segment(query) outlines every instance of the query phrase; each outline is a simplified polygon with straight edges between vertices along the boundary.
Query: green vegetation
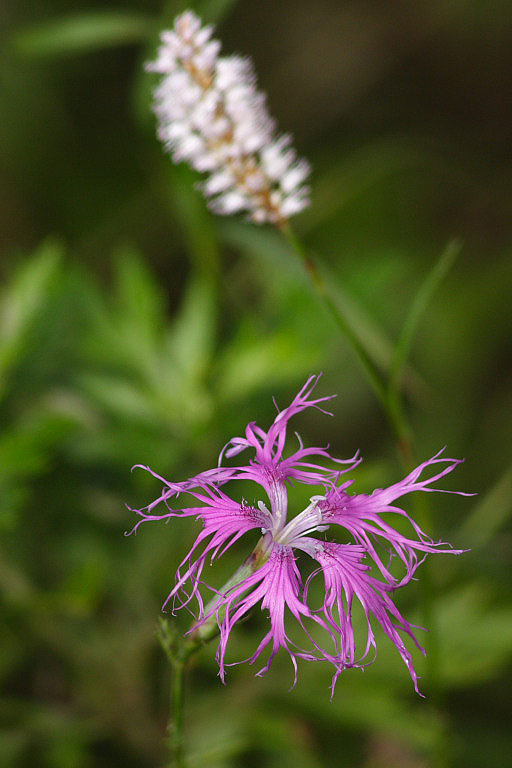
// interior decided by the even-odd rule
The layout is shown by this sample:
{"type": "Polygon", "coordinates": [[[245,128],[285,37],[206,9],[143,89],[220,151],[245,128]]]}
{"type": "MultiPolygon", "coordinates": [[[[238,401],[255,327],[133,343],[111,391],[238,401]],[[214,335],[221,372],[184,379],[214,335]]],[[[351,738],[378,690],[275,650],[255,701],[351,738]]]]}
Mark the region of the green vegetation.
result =
{"type": "MultiPolygon", "coordinates": [[[[359,448],[366,459],[356,478],[360,492],[397,481],[403,470],[378,402],[331,317],[314,294],[290,245],[274,230],[209,215],[187,167],[173,167],[156,140],[149,104],[152,80],[143,70],[161,28],[186,6],[180,2],[7,2],[0,60],[1,233],[0,292],[0,577],[3,630],[0,636],[0,766],[8,768],[148,768],[165,764],[169,670],[155,637],[161,605],[196,527],[192,520],[143,526],[137,537],[123,537],[135,520],[124,504],[139,506],[155,496],[155,482],[130,466],[146,463],[167,477],[181,479],[215,464],[220,448],[252,419],[267,425],[274,415],[271,396],[286,404],[311,372],[323,371],[322,394],[338,393],[333,416],[296,419],[305,444],[330,444],[333,454],[349,457],[359,448]]],[[[420,460],[447,444],[450,455],[467,458],[446,486],[478,493],[475,499],[435,494],[429,508],[431,535],[472,551],[459,558],[431,558],[430,663],[416,655],[427,700],[417,698],[395,649],[381,638],[378,660],[367,672],[345,671],[329,703],[330,669],[304,663],[294,692],[289,661],[283,657],[263,680],[247,664],[231,668],[226,688],[218,681],[213,644],[195,656],[187,687],[186,728],[191,768],[339,768],[501,767],[512,750],[510,731],[512,635],[511,532],[512,508],[510,302],[512,283],[509,140],[512,114],[505,98],[512,28],[509,4],[494,2],[492,12],[474,0],[427,4],[327,2],[211,2],[190,3],[207,20],[218,20],[225,48],[252,55],[275,115],[313,165],[313,207],[297,218],[296,229],[310,250],[318,254],[323,278],[356,328],[377,368],[393,370],[392,399],[402,381],[420,460]]],[[[233,659],[250,656],[263,617],[255,615],[234,634],[233,659]]],[[[421,581],[397,600],[408,618],[422,624],[421,581]]],[[[219,586],[247,553],[241,544],[216,567],[219,586]]]]}

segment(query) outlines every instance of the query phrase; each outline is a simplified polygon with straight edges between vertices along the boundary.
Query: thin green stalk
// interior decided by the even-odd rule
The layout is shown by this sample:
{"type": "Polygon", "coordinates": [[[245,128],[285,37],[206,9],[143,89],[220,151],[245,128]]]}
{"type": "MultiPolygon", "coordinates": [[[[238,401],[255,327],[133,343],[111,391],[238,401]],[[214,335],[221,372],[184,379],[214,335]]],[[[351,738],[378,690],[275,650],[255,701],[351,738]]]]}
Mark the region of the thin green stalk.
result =
{"type": "Polygon", "coordinates": [[[368,353],[349,320],[335,301],[311,254],[306,251],[304,247],[291,228],[287,221],[280,228],[288,242],[300,259],[316,292],[327,308],[335,321],[338,327],[351,346],[367,378],[381,405],[393,432],[399,450],[404,459],[409,462],[412,454],[411,443],[411,434],[403,412],[389,397],[386,379],[368,353]]]}
{"type": "Polygon", "coordinates": [[[399,391],[400,385],[400,378],[410,351],[414,336],[419,322],[425,312],[434,292],[452,267],[462,247],[461,241],[454,239],[449,241],[447,245],[421,285],[410,307],[396,345],[388,376],[388,390],[393,391],[399,391]]]}
{"type": "Polygon", "coordinates": [[[414,454],[412,448],[412,435],[404,412],[402,392],[402,376],[412,344],[415,333],[420,320],[424,314],[434,292],[451,268],[461,249],[462,245],[459,240],[451,240],[443,251],[422,283],[410,307],[397,342],[388,372],[386,388],[386,407],[389,413],[393,415],[393,420],[400,425],[407,438],[405,444],[407,451],[402,450],[402,454],[405,461],[405,468],[409,471],[414,467],[414,454]]]}
{"type": "Polygon", "coordinates": [[[305,249],[288,224],[281,226],[282,231],[293,249],[300,258],[317,293],[328,308],[341,331],[347,337],[367,375],[370,382],[379,399],[383,402],[385,401],[385,387],[383,378],[373,361],[364,348],[350,324],[336,305],[331,296],[328,287],[320,273],[310,254],[305,249]]]}
{"type": "MultiPolygon", "coordinates": [[[[379,400],[393,432],[404,471],[408,474],[417,464],[413,443],[413,438],[403,404],[402,374],[417,325],[434,291],[453,263],[460,249],[458,241],[451,241],[421,287],[413,302],[395,349],[389,371],[383,373],[376,365],[358,336],[357,332],[336,302],[313,259],[290,228],[288,222],[284,222],[280,227],[288,242],[302,262],[316,292],[330,312],[339,328],[350,344],[379,400]]],[[[432,596],[432,578],[430,562],[426,562],[420,584],[420,598],[422,618],[425,626],[429,628],[427,664],[431,706],[441,716],[442,712],[441,691],[438,673],[439,653],[432,596]]],[[[432,530],[432,523],[427,500],[420,494],[414,494],[415,518],[423,529],[432,530]]],[[[438,768],[447,768],[451,760],[447,756],[446,729],[443,729],[433,755],[434,765],[438,768]]]]}
{"type": "MultiPolygon", "coordinates": [[[[158,638],[171,666],[170,713],[168,728],[168,741],[170,753],[169,768],[186,768],[187,764],[184,749],[184,687],[188,661],[193,654],[219,634],[219,622],[224,617],[220,611],[218,617],[215,607],[219,600],[218,595],[205,607],[205,616],[211,614],[207,620],[193,632],[184,637],[167,617],[161,618],[158,638]]],[[[267,537],[263,536],[247,559],[220,590],[220,594],[224,595],[258,569],[270,555],[267,537]]]]}
{"type": "Polygon", "coordinates": [[[170,768],[185,768],[185,763],[183,751],[183,730],[184,700],[185,662],[173,663],[173,674],[171,684],[171,708],[172,718],[169,724],[169,741],[172,758],[171,759],[170,768]]]}
{"type": "Polygon", "coordinates": [[[167,730],[168,734],[168,743],[171,757],[168,768],[186,768],[184,753],[183,721],[184,713],[184,691],[186,664],[191,652],[181,640],[174,625],[164,616],[160,622],[158,638],[171,666],[170,709],[170,716],[167,730]]]}

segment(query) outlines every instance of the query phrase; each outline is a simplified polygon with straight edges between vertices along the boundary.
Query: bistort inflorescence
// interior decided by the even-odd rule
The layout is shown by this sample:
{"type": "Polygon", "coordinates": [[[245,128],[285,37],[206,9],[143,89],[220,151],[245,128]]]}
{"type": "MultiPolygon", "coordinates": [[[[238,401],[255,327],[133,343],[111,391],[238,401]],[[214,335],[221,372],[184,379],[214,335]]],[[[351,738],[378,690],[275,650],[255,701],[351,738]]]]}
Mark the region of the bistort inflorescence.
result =
{"type": "Polygon", "coordinates": [[[214,212],[225,215],[244,212],[255,222],[280,225],[309,204],[309,189],[304,183],[310,171],[308,162],[298,160],[289,135],[276,136],[274,122],[267,112],[265,95],[257,90],[254,70],[250,60],[239,56],[220,56],[220,42],[212,38],[212,26],[202,26],[199,18],[192,11],[186,11],[176,18],[174,29],[163,31],[156,61],[147,65],[148,70],[163,76],[155,92],[155,111],[159,122],[158,135],[176,162],[186,161],[198,171],[210,174],[201,187],[214,212]]]}

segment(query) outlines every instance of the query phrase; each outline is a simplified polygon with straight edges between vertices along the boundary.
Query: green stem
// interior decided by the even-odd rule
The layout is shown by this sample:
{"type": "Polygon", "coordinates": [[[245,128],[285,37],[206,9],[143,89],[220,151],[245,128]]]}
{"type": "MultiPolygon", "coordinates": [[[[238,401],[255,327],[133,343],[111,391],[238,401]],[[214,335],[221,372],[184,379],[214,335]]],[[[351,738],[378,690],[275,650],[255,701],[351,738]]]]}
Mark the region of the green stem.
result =
{"type": "Polygon", "coordinates": [[[290,245],[301,261],[314,289],[331,314],[341,332],[349,342],[364,372],[382,407],[394,435],[398,449],[405,462],[410,463],[412,458],[411,433],[397,397],[391,396],[384,376],[368,353],[349,319],[335,301],[326,282],[320,272],[312,256],[306,250],[291,228],[288,222],[284,222],[280,228],[290,245]]]}
{"type": "Polygon", "coordinates": [[[311,256],[305,249],[288,224],[288,223],[282,225],[281,229],[294,251],[300,258],[315,290],[330,312],[341,331],[349,341],[366,373],[371,384],[379,399],[384,403],[385,397],[385,388],[383,379],[379,371],[361,343],[348,321],[344,316],[330,294],[328,287],[311,256]]]}
{"type": "MultiPolygon", "coordinates": [[[[301,261],[314,289],[331,314],[342,333],[348,341],[380,402],[392,430],[404,472],[409,473],[416,465],[412,434],[403,405],[401,375],[416,323],[430,294],[452,262],[458,249],[458,244],[450,244],[428,283],[417,300],[412,314],[401,336],[396,354],[389,371],[382,374],[367,351],[352,323],[334,299],[327,284],[315,263],[311,254],[307,252],[286,221],[279,227],[290,245],[301,261]]],[[[432,576],[429,561],[423,571],[423,577],[420,583],[420,598],[422,618],[425,626],[429,628],[427,663],[427,675],[430,689],[431,705],[439,715],[442,709],[441,694],[438,676],[438,660],[439,652],[432,600],[432,576]]],[[[414,494],[415,517],[422,528],[431,531],[432,523],[427,500],[420,494],[414,494]]],[[[446,736],[442,733],[433,755],[436,767],[443,768],[448,764],[445,757],[440,757],[446,745],[446,736]]]]}
{"type": "Polygon", "coordinates": [[[171,684],[171,712],[172,718],[169,724],[169,740],[171,755],[171,768],[185,768],[185,764],[183,750],[183,725],[184,703],[184,690],[185,670],[186,666],[185,661],[173,664],[173,674],[171,684]]]}
{"type": "Polygon", "coordinates": [[[175,626],[168,621],[167,617],[161,617],[158,634],[158,638],[171,666],[170,711],[170,717],[168,725],[168,741],[171,758],[168,768],[185,768],[183,728],[184,698],[184,689],[186,664],[191,651],[182,641],[175,626]]]}
{"type": "Polygon", "coordinates": [[[205,615],[211,614],[207,620],[191,633],[184,637],[167,617],[161,618],[158,638],[171,666],[170,715],[168,727],[168,741],[171,758],[168,768],[186,768],[186,761],[184,753],[184,685],[188,659],[203,646],[219,634],[219,623],[223,617],[222,611],[217,615],[215,608],[220,598],[258,569],[268,558],[270,550],[268,538],[263,536],[247,559],[223,586],[220,591],[220,595],[213,598],[205,609],[205,615]]]}

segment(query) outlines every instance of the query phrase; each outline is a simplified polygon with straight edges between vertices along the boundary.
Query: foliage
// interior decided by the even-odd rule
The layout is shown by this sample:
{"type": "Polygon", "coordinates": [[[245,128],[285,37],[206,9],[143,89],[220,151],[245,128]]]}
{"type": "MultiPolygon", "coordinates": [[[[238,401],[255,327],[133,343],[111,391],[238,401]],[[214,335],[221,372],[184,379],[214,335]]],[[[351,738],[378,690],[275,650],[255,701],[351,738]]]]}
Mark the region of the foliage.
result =
{"type": "MultiPolygon", "coordinates": [[[[8,5],[0,84],[4,162],[0,312],[0,578],[5,629],[0,638],[0,764],[10,768],[149,766],[164,764],[168,671],[154,639],[159,609],[192,532],[189,522],[144,527],[137,537],[123,537],[133,520],[124,503],[137,506],[155,495],[151,480],[128,469],[140,461],[171,477],[183,478],[213,463],[222,445],[252,418],[267,424],[272,417],[271,395],[283,404],[312,371],[324,370],[323,392],[340,392],[333,419],[304,417],[298,429],[307,444],[330,444],[334,454],[349,456],[359,447],[366,459],[358,491],[395,481],[401,472],[379,407],[332,321],[312,292],[290,249],[276,232],[236,220],[215,221],[206,210],[187,169],[171,167],[155,142],[148,107],[150,85],[140,71],[164,19],[167,23],[183,3],[112,2],[95,9],[53,1],[31,7],[8,5]]],[[[394,29],[384,10],[331,1],[315,19],[314,3],[253,4],[215,1],[195,4],[208,21],[222,17],[229,46],[258,55],[276,111],[292,127],[314,165],[313,206],[298,223],[307,245],[322,255],[322,270],[338,300],[347,308],[376,364],[403,377],[421,459],[448,443],[450,454],[467,457],[452,486],[479,493],[476,499],[439,498],[433,507],[432,534],[472,550],[461,559],[433,560],[430,659],[422,668],[427,702],[415,698],[397,655],[381,641],[378,659],[367,673],[345,672],[333,704],[329,703],[329,670],[304,664],[297,690],[287,693],[292,673],[283,659],[263,681],[246,665],[232,668],[226,689],[216,678],[213,647],[206,647],[196,659],[189,683],[187,736],[194,766],[482,766],[500,765],[511,747],[508,723],[512,637],[510,558],[512,497],[510,443],[512,420],[509,317],[512,265],[505,227],[511,168],[497,163],[504,144],[488,122],[500,88],[490,62],[485,76],[468,66],[466,87],[457,80],[473,53],[481,61],[480,34],[494,35],[499,74],[511,36],[504,2],[490,18],[475,1],[454,4],[449,11],[436,2],[417,21],[402,9],[419,52],[394,29]],[[300,48],[302,18],[318,29],[319,38],[306,55],[325,60],[331,17],[344,41],[350,18],[355,42],[366,52],[380,39],[381,53],[356,75],[359,58],[337,60],[358,103],[341,90],[339,111],[333,111],[328,72],[323,74],[327,97],[307,75],[302,95],[264,68],[265,56],[283,55],[283,68],[314,69],[300,48]],[[453,100],[484,89],[488,108],[462,123],[451,102],[433,106],[413,86],[432,71],[452,88],[453,100]],[[463,248],[425,309],[423,302],[447,261],[439,256],[455,235],[463,248]],[[283,45],[276,18],[282,13],[302,64],[283,45]],[[423,34],[426,27],[445,55],[441,64],[423,34]],[[395,69],[384,68],[393,53],[395,69]]],[[[243,659],[253,650],[256,615],[238,632],[234,654],[243,659]]],[[[402,607],[420,623],[421,581],[402,607]]],[[[227,577],[238,564],[238,549],[225,565],[227,577]]]]}

